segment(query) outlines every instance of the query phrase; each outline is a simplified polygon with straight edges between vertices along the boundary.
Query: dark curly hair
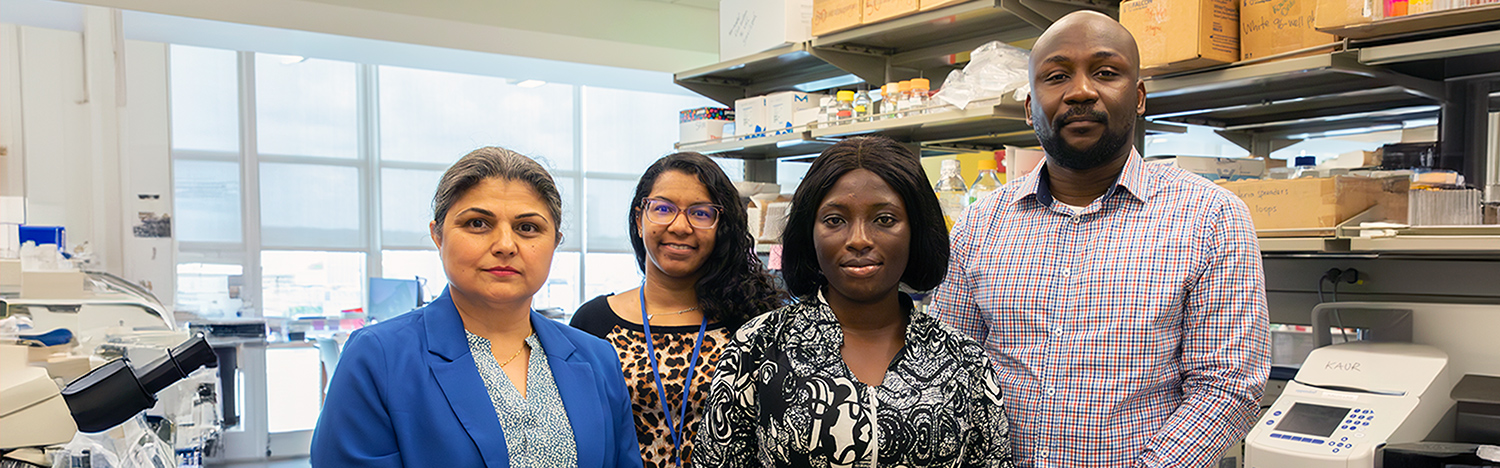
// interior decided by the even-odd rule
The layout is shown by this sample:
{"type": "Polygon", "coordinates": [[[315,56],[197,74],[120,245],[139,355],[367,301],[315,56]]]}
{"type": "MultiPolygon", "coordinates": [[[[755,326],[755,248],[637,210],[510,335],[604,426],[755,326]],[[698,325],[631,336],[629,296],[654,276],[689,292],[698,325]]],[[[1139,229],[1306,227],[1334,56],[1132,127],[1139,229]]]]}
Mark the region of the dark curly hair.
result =
{"type": "Polygon", "coordinates": [[[820,268],[813,240],[813,233],[818,208],[831,189],[844,175],[857,169],[866,169],[877,175],[899,195],[905,205],[912,231],[908,262],[900,281],[916,291],[926,291],[937,287],[946,276],[950,256],[948,231],[935,193],[927,184],[927,178],[916,154],[885,136],[847,138],[822,152],[814,161],[794,195],[782,238],[783,277],[788,290],[799,298],[813,296],[827,281],[820,268]]]}
{"type": "Polygon", "coordinates": [[[786,303],[786,294],[775,285],[774,279],[766,270],[754,250],[754,241],[749,231],[745,204],[741,202],[736,188],[717,163],[702,154],[694,152],[681,152],[662,157],[650,166],[639,181],[630,205],[629,220],[630,239],[638,265],[645,272],[646,253],[640,230],[641,203],[651,192],[658,177],[671,169],[695,176],[706,188],[712,202],[721,207],[714,247],[700,268],[703,274],[696,283],[695,289],[705,317],[712,321],[726,323],[732,330],[756,315],[781,307],[786,303]]]}

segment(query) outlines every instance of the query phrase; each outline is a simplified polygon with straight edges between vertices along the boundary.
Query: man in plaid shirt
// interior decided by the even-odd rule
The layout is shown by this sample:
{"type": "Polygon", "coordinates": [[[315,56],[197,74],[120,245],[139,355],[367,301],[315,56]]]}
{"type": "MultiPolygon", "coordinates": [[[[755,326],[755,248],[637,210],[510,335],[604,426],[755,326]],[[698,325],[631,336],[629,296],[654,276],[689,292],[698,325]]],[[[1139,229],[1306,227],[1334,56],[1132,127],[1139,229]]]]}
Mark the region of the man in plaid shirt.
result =
{"type": "Polygon", "coordinates": [[[1254,420],[1269,368],[1268,323],[1261,258],[1249,212],[1242,200],[1204,178],[1168,165],[1144,164],[1131,143],[1137,117],[1144,114],[1145,86],[1139,77],[1139,51],[1131,35],[1117,21],[1096,12],[1079,12],[1060,19],[1037,40],[1030,59],[1031,89],[1028,118],[1048,156],[1043,166],[970,206],[953,229],[951,268],[932,305],[935,316],[974,337],[989,350],[998,368],[1019,465],[1036,467],[1129,466],[1214,467],[1228,445],[1244,436],[1254,420]]]}

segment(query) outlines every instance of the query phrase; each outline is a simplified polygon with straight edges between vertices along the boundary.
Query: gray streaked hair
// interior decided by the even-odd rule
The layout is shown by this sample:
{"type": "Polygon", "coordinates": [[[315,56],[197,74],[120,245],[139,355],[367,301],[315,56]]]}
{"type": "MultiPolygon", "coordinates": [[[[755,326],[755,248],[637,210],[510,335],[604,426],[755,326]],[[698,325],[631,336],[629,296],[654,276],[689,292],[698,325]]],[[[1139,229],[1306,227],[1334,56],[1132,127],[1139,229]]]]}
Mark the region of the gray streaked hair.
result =
{"type": "Polygon", "coordinates": [[[541,165],[531,158],[508,149],[490,146],[477,149],[469,153],[450,166],[439,181],[433,200],[433,220],[441,225],[452,205],[482,181],[492,178],[523,182],[532,188],[547,206],[556,232],[557,244],[562,242],[562,213],[561,198],[554,179],[541,165]]]}

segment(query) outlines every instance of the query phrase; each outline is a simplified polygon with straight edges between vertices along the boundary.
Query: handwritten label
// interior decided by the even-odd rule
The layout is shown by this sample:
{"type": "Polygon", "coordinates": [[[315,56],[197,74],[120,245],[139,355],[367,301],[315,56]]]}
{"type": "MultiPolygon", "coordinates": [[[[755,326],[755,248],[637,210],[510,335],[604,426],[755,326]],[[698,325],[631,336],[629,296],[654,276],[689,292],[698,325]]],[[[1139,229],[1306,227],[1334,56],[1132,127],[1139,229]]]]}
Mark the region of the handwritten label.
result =
{"type": "Polygon", "coordinates": [[[1259,188],[1261,189],[1236,191],[1234,192],[1245,200],[1252,200],[1270,197],[1290,195],[1290,190],[1285,188],[1259,188]]]}
{"type": "Polygon", "coordinates": [[[758,18],[754,11],[746,10],[737,15],[733,23],[728,32],[729,37],[738,39],[741,44],[747,43],[758,18]]]}
{"type": "Polygon", "coordinates": [[[1336,370],[1348,372],[1361,372],[1359,362],[1351,362],[1329,361],[1325,365],[1325,370],[1336,370]]]}
{"type": "Polygon", "coordinates": [[[854,3],[848,3],[844,4],[840,4],[831,8],[823,8],[815,11],[813,17],[812,22],[820,24],[832,20],[833,18],[851,15],[858,11],[859,5],[854,3]]]}

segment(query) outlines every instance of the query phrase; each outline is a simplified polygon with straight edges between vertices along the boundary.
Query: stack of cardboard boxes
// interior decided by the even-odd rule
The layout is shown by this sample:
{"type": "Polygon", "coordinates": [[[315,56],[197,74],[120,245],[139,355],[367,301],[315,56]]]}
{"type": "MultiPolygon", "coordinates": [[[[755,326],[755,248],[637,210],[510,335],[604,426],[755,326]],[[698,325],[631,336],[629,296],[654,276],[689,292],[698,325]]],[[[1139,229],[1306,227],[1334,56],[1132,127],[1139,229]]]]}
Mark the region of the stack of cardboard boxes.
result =
{"type": "Polygon", "coordinates": [[[720,61],[728,61],[790,44],[802,42],[811,38],[888,20],[964,2],[969,0],[720,0],[720,61]]]}
{"type": "Polygon", "coordinates": [[[1247,60],[1261,59],[1280,55],[1297,56],[1332,51],[1341,37],[1366,38],[1438,28],[1500,20],[1500,3],[1493,0],[1446,0],[1464,4],[1447,9],[1396,17],[1386,17],[1387,3],[1403,3],[1407,0],[1129,0],[1121,3],[1120,20],[1134,36],[1140,46],[1142,72],[1144,76],[1182,71],[1247,60]]]}
{"type": "Polygon", "coordinates": [[[1332,49],[1338,38],[1318,31],[1313,26],[1314,0],[1128,0],[1121,5],[1121,21],[1136,39],[1140,47],[1143,76],[1194,69],[1246,60],[1258,59],[1298,51],[1317,53],[1332,49]]]}
{"type": "Polygon", "coordinates": [[[813,0],[812,36],[821,36],[852,28],[856,26],[872,24],[908,15],[922,11],[926,11],[964,2],[968,0],[813,0]]]}

